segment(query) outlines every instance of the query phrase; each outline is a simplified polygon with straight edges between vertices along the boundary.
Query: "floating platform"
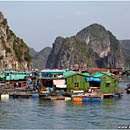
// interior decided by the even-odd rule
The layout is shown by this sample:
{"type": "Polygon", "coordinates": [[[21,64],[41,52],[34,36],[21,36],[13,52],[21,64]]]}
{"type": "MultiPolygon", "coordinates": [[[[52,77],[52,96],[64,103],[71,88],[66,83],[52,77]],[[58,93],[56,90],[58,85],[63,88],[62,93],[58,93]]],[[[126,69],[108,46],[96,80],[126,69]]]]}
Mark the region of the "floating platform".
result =
{"type": "Polygon", "coordinates": [[[85,102],[83,103],[88,102],[102,102],[103,100],[103,95],[100,97],[86,97],[82,96],[78,97],[74,96],[76,97],[73,97],[73,101],[76,102],[85,102]]]}
{"type": "Polygon", "coordinates": [[[42,99],[47,100],[65,100],[65,97],[61,96],[48,96],[46,97],[42,97],[42,99]]]}
{"type": "Polygon", "coordinates": [[[75,102],[102,102],[104,97],[105,96],[101,93],[93,92],[95,93],[82,93],[74,95],[72,95],[74,103],[75,102]]]}
{"type": "Polygon", "coordinates": [[[109,93],[103,94],[104,96],[104,98],[115,97],[121,97],[123,94],[120,92],[116,93],[109,93]]]}
{"type": "Polygon", "coordinates": [[[58,96],[48,96],[44,97],[40,97],[43,99],[46,100],[52,100],[50,101],[57,100],[63,100],[67,101],[71,100],[71,97],[58,96]]]}

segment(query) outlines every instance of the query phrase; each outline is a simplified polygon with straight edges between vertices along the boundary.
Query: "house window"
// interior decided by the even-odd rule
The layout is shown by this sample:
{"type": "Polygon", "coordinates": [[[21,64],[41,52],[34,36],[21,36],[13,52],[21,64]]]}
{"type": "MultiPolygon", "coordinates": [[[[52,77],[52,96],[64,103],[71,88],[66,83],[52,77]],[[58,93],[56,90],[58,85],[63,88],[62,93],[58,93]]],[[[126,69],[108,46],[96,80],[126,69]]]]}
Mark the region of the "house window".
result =
{"type": "Polygon", "coordinates": [[[111,83],[106,83],[106,87],[110,87],[111,83]]]}
{"type": "Polygon", "coordinates": [[[75,88],[79,87],[79,83],[77,82],[75,82],[75,88]]]}

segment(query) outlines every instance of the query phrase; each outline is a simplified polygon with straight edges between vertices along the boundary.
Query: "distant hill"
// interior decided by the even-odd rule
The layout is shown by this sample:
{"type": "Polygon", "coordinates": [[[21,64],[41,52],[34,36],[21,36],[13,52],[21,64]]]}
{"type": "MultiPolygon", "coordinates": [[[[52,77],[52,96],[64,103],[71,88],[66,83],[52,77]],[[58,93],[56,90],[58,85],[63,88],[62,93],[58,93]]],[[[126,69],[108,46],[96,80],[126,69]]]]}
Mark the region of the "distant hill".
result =
{"type": "Polygon", "coordinates": [[[34,48],[29,47],[30,53],[31,56],[34,57],[36,53],[39,53],[37,52],[36,52],[34,48]]]}
{"type": "Polygon", "coordinates": [[[44,68],[45,68],[45,65],[49,55],[51,51],[51,47],[47,47],[38,52],[36,51],[32,48],[30,48],[30,53],[32,57],[32,66],[39,69],[44,68]]]}
{"type": "Polygon", "coordinates": [[[78,62],[85,64],[86,64],[87,67],[97,67],[101,68],[110,67],[123,67],[125,63],[120,43],[116,38],[111,32],[106,30],[102,25],[97,24],[93,24],[89,26],[77,33],[77,35],[65,38],[61,37],[57,37],[54,43],[53,42],[53,47],[47,61],[46,66],[48,68],[69,68],[78,62]]]}
{"type": "Polygon", "coordinates": [[[130,40],[120,40],[122,51],[125,58],[125,66],[126,66],[130,65],[130,40]]]}

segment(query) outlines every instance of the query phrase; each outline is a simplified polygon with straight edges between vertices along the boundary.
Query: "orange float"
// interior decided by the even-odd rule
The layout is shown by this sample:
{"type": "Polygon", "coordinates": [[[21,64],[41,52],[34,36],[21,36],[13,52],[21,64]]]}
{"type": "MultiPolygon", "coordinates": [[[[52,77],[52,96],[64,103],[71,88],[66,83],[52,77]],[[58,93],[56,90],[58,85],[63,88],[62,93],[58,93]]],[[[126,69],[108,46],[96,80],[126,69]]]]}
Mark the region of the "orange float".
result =
{"type": "Polygon", "coordinates": [[[73,97],[73,101],[76,102],[82,102],[83,101],[82,97],[73,97]]]}

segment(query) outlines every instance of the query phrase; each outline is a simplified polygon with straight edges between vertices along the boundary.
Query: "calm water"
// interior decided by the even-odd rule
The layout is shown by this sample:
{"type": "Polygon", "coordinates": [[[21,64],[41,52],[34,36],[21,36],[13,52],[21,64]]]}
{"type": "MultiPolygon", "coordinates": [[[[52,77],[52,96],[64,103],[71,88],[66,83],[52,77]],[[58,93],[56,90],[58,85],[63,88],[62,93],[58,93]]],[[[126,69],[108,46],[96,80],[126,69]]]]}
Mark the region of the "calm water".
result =
{"type": "Polygon", "coordinates": [[[98,103],[75,104],[71,101],[66,102],[64,101],[55,101],[53,102],[49,101],[45,101],[41,99],[31,99],[33,98],[27,99],[10,99],[7,101],[0,101],[0,128],[13,129],[17,128],[22,129],[42,129],[40,128],[48,129],[46,128],[52,129],[56,128],[63,129],[70,129],[68,128],[75,129],[73,128],[80,129],[85,129],[89,128],[93,129],[96,128],[98,129],[103,128],[107,128],[109,129],[114,128],[118,128],[118,126],[123,125],[130,125],[130,94],[126,94],[125,90],[124,89],[127,83],[130,83],[130,79],[128,80],[123,80],[119,85],[119,90],[123,92],[123,97],[119,99],[117,98],[105,99],[103,103],[102,104],[98,103]]]}

